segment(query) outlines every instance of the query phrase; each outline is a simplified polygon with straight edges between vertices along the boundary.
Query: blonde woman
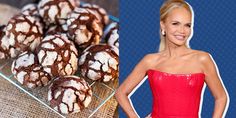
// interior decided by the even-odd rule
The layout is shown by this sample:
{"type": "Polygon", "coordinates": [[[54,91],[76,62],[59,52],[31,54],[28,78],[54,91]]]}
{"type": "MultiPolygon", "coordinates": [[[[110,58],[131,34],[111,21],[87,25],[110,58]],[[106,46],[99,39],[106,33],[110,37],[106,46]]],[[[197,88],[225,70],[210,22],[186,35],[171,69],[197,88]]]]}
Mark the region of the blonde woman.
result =
{"type": "Polygon", "coordinates": [[[199,118],[199,109],[201,98],[201,94],[204,83],[208,86],[215,100],[215,106],[212,118],[222,118],[227,105],[228,96],[223,84],[217,71],[217,68],[212,58],[209,53],[202,51],[191,49],[188,45],[193,33],[193,19],[194,15],[190,5],[183,0],[166,0],[163,4],[160,10],[160,34],[161,40],[159,52],[151,54],[147,54],[136,66],[130,74],[117,90],[115,95],[117,100],[129,118],[134,118],[138,117],[131,105],[128,96],[147,74],[153,96],[153,100],[152,111],[148,117],[157,118],[199,118]]]}

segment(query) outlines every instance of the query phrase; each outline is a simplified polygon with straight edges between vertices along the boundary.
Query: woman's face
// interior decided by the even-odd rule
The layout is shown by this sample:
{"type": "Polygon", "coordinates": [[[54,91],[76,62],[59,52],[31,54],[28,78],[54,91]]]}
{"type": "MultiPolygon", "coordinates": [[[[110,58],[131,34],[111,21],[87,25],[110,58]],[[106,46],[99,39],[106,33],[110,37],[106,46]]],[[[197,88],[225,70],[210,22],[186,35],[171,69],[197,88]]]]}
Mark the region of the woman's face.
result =
{"type": "Polygon", "coordinates": [[[180,46],[185,44],[187,40],[190,35],[191,31],[191,24],[192,26],[191,19],[191,14],[186,8],[180,7],[179,8],[175,8],[169,12],[165,20],[160,23],[161,25],[161,29],[165,31],[166,39],[167,40],[166,42],[172,43],[176,45],[180,46]]]}

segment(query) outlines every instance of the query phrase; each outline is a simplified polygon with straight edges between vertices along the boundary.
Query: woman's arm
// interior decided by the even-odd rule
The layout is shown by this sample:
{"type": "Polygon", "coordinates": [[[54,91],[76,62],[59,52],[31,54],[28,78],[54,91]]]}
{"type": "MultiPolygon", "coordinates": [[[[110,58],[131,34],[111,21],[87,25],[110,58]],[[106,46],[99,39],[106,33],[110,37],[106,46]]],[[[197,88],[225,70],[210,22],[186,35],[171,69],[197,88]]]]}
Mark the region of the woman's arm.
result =
{"type": "Polygon", "coordinates": [[[140,83],[146,74],[147,69],[149,68],[148,66],[150,62],[150,55],[147,55],[140,61],[129,75],[125,80],[120,86],[117,90],[115,95],[116,99],[125,112],[129,118],[136,118],[138,117],[131,106],[131,105],[128,98],[129,93],[140,83]]]}
{"type": "Polygon", "coordinates": [[[214,61],[211,56],[207,53],[206,53],[201,56],[201,60],[203,63],[203,69],[206,76],[205,79],[205,81],[211,92],[215,100],[214,112],[213,113],[213,118],[222,118],[223,113],[225,109],[227,103],[227,99],[228,99],[226,94],[226,90],[224,89],[223,84],[220,79],[220,75],[218,75],[217,65],[215,65],[214,61]]]}

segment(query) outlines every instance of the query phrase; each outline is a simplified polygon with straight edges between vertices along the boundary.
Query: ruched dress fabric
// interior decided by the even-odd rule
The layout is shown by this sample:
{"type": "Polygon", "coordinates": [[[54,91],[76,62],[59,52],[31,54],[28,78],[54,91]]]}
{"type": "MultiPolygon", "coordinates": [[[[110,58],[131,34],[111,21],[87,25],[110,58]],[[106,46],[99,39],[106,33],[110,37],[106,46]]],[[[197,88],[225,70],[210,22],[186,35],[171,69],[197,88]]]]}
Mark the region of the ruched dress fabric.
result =
{"type": "Polygon", "coordinates": [[[153,99],[153,103],[151,117],[154,118],[198,118],[199,106],[200,105],[201,93],[204,84],[205,74],[203,73],[181,74],[173,74],[151,69],[147,71],[150,87],[152,91],[153,99]]]}

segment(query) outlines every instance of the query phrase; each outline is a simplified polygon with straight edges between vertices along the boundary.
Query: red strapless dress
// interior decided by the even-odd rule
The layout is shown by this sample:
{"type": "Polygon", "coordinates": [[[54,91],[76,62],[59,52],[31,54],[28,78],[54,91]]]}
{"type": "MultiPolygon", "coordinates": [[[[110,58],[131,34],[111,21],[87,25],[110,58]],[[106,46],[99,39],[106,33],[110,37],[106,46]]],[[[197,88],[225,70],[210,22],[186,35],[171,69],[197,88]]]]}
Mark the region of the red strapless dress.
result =
{"type": "Polygon", "coordinates": [[[202,87],[203,87],[204,81],[205,76],[204,73],[182,74],[173,74],[159,71],[150,69],[147,73],[150,86],[152,91],[153,99],[153,103],[152,112],[151,114],[152,118],[198,118],[199,107],[200,103],[202,87]]]}

